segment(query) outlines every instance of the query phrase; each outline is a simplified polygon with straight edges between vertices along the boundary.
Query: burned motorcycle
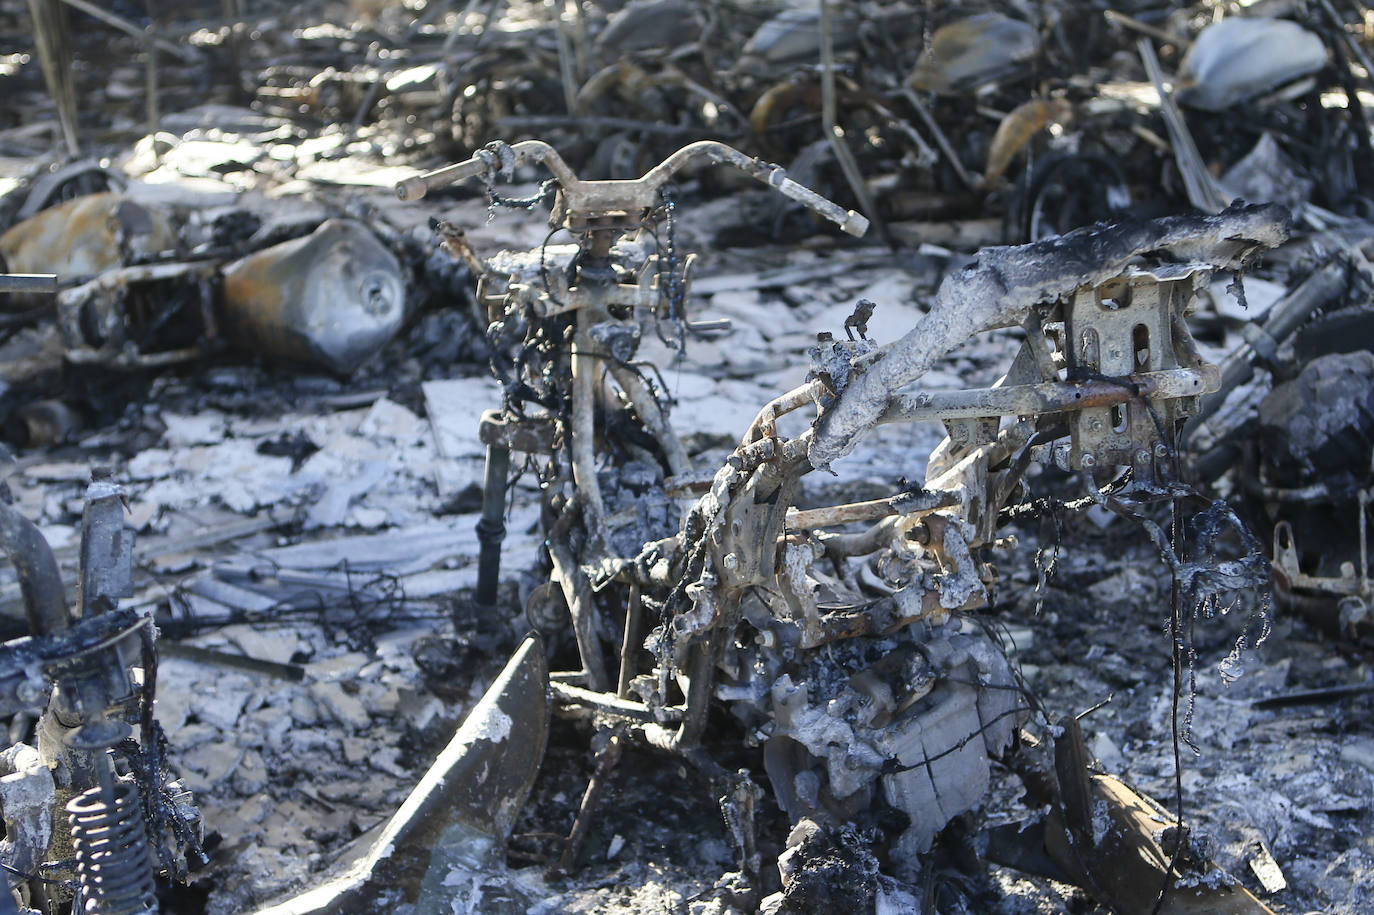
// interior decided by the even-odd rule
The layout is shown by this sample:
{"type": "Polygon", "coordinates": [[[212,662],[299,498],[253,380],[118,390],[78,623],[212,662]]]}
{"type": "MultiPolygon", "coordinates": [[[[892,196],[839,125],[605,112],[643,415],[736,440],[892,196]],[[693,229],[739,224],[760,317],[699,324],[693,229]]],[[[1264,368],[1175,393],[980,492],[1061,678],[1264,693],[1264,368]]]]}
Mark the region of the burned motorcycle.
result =
{"type": "MultiPolygon", "coordinates": [[[[936,835],[952,818],[978,805],[988,786],[992,759],[1020,756],[1029,789],[1055,812],[1021,837],[1020,867],[1032,859],[1107,900],[1119,889],[1103,865],[1134,848],[1130,878],[1167,886],[1170,905],[1234,905],[1236,911],[1264,911],[1245,891],[1178,871],[1188,863],[1160,851],[1150,805],[1117,781],[1087,772],[1073,726],[1060,728],[1052,750],[1024,729],[1033,719],[1027,695],[983,618],[994,573],[983,560],[1007,522],[1033,509],[1024,474],[1034,461],[1077,477],[1089,503],[1135,518],[1150,532],[1180,586],[1176,612],[1263,582],[1267,565],[1257,551],[1222,561],[1218,542],[1240,525],[1224,506],[1211,505],[1197,544],[1172,543],[1149,517],[1151,506],[1184,498],[1175,451],[1178,427],[1220,377],[1198,354],[1185,320],[1196,287],[1215,270],[1236,270],[1286,237],[1286,215],[1275,207],[1232,208],[1215,217],[1183,217],[1087,229],[1027,246],[988,249],[944,281],[928,313],[905,337],[881,347],[867,340],[861,306],[844,341],[823,333],[812,351],[812,380],[766,404],[709,483],[692,482],[659,404],[635,392],[633,308],[686,319],[672,293],[682,274],[658,252],[635,261],[616,240],[661,205],[650,184],[664,166],[637,182],[579,182],[544,144],[495,145],[471,161],[401,184],[402,197],[454,180],[511,171],[518,157],[542,158],[554,173],[558,224],[576,228],[579,242],[550,263],[548,251],[505,261],[483,281],[507,407],[484,420],[490,492],[504,492],[505,450],[549,454],[540,475],[554,586],[533,592],[529,615],[551,626],[561,596],[581,668],[546,675],[538,643],[526,642],[484,702],[386,829],[386,842],[340,880],[272,911],[321,912],[387,898],[452,903],[459,911],[506,910],[482,875],[532,780],[533,771],[500,803],[492,796],[536,763],[543,744],[546,692],[557,712],[591,720],[604,732],[598,765],[564,850],[563,866],[572,866],[606,775],[628,741],[682,756],[714,780],[739,857],[739,871],[718,882],[717,907],[789,912],[802,882],[783,860],[783,892],[764,899],[752,813],[761,793],[747,771],[729,773],[710,752],[710,719],[728,709],[759,754],[778,805],[798,827],[799,843],[887,808],[900,815],[882,831],[891,871],[868,887],[893,911],[920,911],[910,888],[936,835]],[[804,474],[840,463],[881,423],[941,422],[948,435],[930,457],[924,483],[882,499],[805,509],[793,506],[804,474]],[[1006,375],[993,387],[945,392],[911,389],[934,364],[970,336],[1000,328],[1020,328],[1025,340],[1006,375]],[[698,493],[677,533],[622,547],[612,520],[685,491],[698,493]],[[456,813],[436,824],[425,814],[444,790],[458,797],[456,813]],[[810,406],[817,417],[804,431],[784,435],[785,415],[810,406]]],[[[709,143],[677,153],[718,156],[808,201],[775,170],[709,143]]],[[[487,587],[494,590],[495,499],[484,515],[487,587]]],[[[813,208],[853,227],[858,220],[813,200],[813,208]]]]}

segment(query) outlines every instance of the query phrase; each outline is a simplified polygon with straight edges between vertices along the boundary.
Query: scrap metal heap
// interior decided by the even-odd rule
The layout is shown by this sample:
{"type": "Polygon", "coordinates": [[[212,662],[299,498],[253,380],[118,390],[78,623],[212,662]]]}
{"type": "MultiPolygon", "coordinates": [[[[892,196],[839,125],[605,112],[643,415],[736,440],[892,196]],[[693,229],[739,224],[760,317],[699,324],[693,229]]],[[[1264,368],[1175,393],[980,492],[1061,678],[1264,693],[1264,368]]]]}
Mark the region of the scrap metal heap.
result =
{"type": "MultiPolygon", "coordinates": [[[[506,847],[546,754],[552,714],[595,751],[594,768],[567,831],[537,834],[553,876],[577,871],[612,771],[630,749],[691,765],[717,801],[736,860],[692,913],[935,912],[931,848],[958,833],[987,861],[1078,887],[1115,912],[1269,912],[1216,866],[1184,818],[1179,743],[1188,741],[1194,624],[1265,588],[1345,636],[1367,637],[1374,624],[1367,518],[1374,495],[1374,367],[1366,214],[1374,170],[1365,110],[1368,24],[1321,0],[1301,20],[1192,11],[1075,16],[1058,4],[944,9],[883,0],[849,5],[633,0],[623,4],[430,4],[404,27],[326,27],[199,30],[185,47],[102,13],[146,52],[150,130],[119,170],[80,160],[9,183],[0,242],[0,428],[31,447],[63,443],[125,380],[235,351],[349,377],[407,328],[433,317],[475,323],[502,397],[470,432],[486,450],[475,592],[456,612],[505,633],[502,565],[540,563],[521,607],[529,635],[400,807],[347,857],[259,914],[525,912],[539,900],[507,864],[506,847]],[[734,197],[715,238],[792,238],[825,220],[852,236],[997,244],[951,269],[915,324],[890,343],[868,339],[870,322],[900,303],[859,299],[843,324],[817,328],[805,382],[770,399],[711,463],[674,428],[668,367],[641,355],[651,339],[673,351],[731,328],[688,312],[697,255],[684,250],[677,180],[734,197]],[[1011,525],[1071,509],[1118,516],[1139,527],[1167,571],[1176,798],[1169,812],[1096,764],[1074,716],[1051,720],[999,636],[997,556],[1020,556],[1011,525]],[[402,202],[477,180],[492,209],[551,207],[544,243],[483,257],[456,215],[403,232],[372,207],[337,204],[265,225],[266,202],[198,210],[147,191],[177,172],[389,187],[398,161],[467,160],[399,181],[402,202]],[[1298,225],[1318,234],[1316,269],[1241,332],[1246,343],[1214,365],[1188,322],[1216,273],[1240,275],[1298,225]],[[945,438],[891,493],[815,506],[812,471],[835,474],[886,425],[935,423],[945,438]],[[209,109],[173,131],[158,123],[157,47],[193,68],[260,63],[253,112],[209,109]],[[955,388],[924,382],[972,339],[1012,334],[1017,352],[993,385],[955,388]],[[523,473],[538,486],[538,558],[505,549],[508,509],[523,473]],[[1024,821],[985,828],[972,816],[1007,769],[1024,783],[1024,821]],[[1275,379],[1251,418],[1220,409],[1258,365],[1275,379]],[[504,197],[498,181],[528,181],[537,166],[551,175],[529,197],[504,197]],[[1197,489],[1232,469],[1236,508],[1197,489]],[[762,837],[769,793],[791,832],[762,837]],[[277,114],[335,125],[313,139],[277,114]],[[741,195],[730,169],[778,194],[741,195]],[[1269,556],[1245,522],[1273,527],[1269,556]],[[389,170],[359,179],[348,155],[389,170]],[[762,850],[782,848],[775,878],[762,850]]],[[[172,743],[156,721],[157,635],[152,616],[126,605],[134,573],[123,491],[102,471],[85,492],[76,598],[70,601],[48,541],[10,499],[11,456],[0,449],[0,546],[13,565],[30,635],[0,644],[0,710],[16,718],[0,762],[2,915],[133,915],[157,911],[157,879],[183,880],[206,859],[196,804],[167,766],[172,743]]],[[[324,549],[306,571],[248,556],[216,565],[201,589],[279,615],[300,594],[360,597],[355,571],[391,572],[324,549]]],[[[46,5],[30,4],[57,120],[73,158],[78,145],[72,80],[52,68],[68,38],[46,5]]],[[[1220,668],[1231,679],[1269,628],[1266,594],[1220,668]]],[[[333,493],[333,528],[381,470],[333,493]]],[[[370,725],[369,708],[334,683],[357,728],[370,725]]],[[[242,668],[306,674],[291,663],[235,658],[242,668]]]]}
{"type": "MultiPolygon", "coordinates": [[[[505,405],[484,417],[481,436],[488,448],[477,601],[495,601],[511,450],[529,454],[537,467],[552,583],[531,593],[526,615],[556,646],[570,635],[578,667],[548,673],[542,643],[529,640],[365,856],[339,877],[269,910],[275,913],[366,911],[388,900],[494,908],[491,877],[544,750],[547,692],[557,713],[592,722],[604,749],[560,858],[573,868],[605,780],[629,741],[686,758],[715,784],[740,865],[717,885],[716,910],[811,911],[818,904],[808,856],[839,841],[866,875],[867,898],[916,913],[920,860],[944,826],[983,801],[995,759],[1019,767],[1030,791],[1067,827],[1067,845],[1051,824],[995,846],[1006,861],[1082,885],[1105,902],[1125,906],[1108,849],[1142,849],[1128,881],[1160,880],[1170,904],[1226,904],[1264,912],[1244,891],[1204,878],[1210,864],[1164,851],[1141,819],[1148,802],[1106,776],[1089,776],[1072,724],[1047,727],[981,610],[998,576],[984,554],[1007,545],[1002,526],[1044,506],[1029,497],[1023,477],[1033,461],[1078,477],[1084,500],[1138,520],[1157,545],[1176,583],[1174,619],[1265,580],[1268,568],[1256,550],[1220,559],[1225,530],[1242,526],[1221,504],[1207,509],[1195,543],[1166,537],[1146,508],[1195,495],[1180,479],[1177,432],[1222,375],[1199,355],[1186,321],[1196,293],[1217,270],[1236,272],[1287,237],[1288,215],[1280,206],[1232,206],[1216,216],[1116,222],[1021,246],[989,248],[946,278],[920,322],[884,347],[866,339],[875,303],[861,301],[845,324],[846,340],[819,334],[807,382],[765,404],[722,466],[708,479],[697,472],[671,425],[665,390],[635,352],[646,331],[703,332],[684,312],[693,262],[674,243],[674,202],[660,190],[672,173],[697,158],[734,166],[860,235],[866,221],[791,181],[782,170],[714,142],[688,145],[637,181],[581,181],[547,143],[493,144],[469,161],[400,184],[403,199],[461,179],[484,178],[493,204],[553,202],[552,223],[577,241],[480,260],[456,233],[439,226],[445,249],[483,269],[478,296],[505,405]],[[885,498],[810,508],[795,506],[804,475],[839,464],[880,424],[940,422],[948,435],[928,459],[925,479],[885,498]],[[747,769],[732,773],[719,763],[712,719],[725,713],[759,757],[779,806],[796,828],[780,865],[784,889],[766,898],[753,813],[761,792],[747,769]],[[1019,327],[1024,338],[1007,373],[989,388],[923,392],[919,379],[974,334],[1019,327]],[[542,162],[554,175],[536,198],[508,202],[493,187],[522,160],[542,162]],[[1078,828],[1105,803],[1118,826],[1078,828]]],[[[151,716],[156,663],[150,620],[114,609],[127,587],[129,554],[117,488],[97,481],[88,494],[79,621],[57,636],[68,616],[40,537],[9,508],[7,550],[21,565],[41,662],[16,678],[16,688],[41,674],[57,685],[38,740],[68,795],[78,894],[89,898],[118,883],[93,914],[152,908],[144,829],[153,836],[168,875],[185,876],[180,850],[198,850],[193,809],[163,780],[161,734],[151,716]],[[86,836],[118,823],[118,837],[96,848],[86,836]],[[99,621],[95,648],[69,641],[99,621]],[[140,741],[128,739],[127,715],[139,721],[140,741]],[[135,646],[143,675],[129,679],[135,646]]],[[[35,865],[52,855],[49,834],[15,832],[15,843],[35,865]]],[[[225,286],[273,275],[229,267],[225,286]]],[[[24,870],[18,899],[49,886],[24,870]]],[[[295,247],[348,225],[330,221],[295,247]]]]}
{"type": "MultiPolygon", "coordinates": [[[[746,769],[732,774],[714,759],[711,721],[723,704],[761,758],[778,803],[805,836],[867,822],[881,809],[895,810],[899,824],[858,843],[882,842],[892,871],[869,889],[899,911],[921,911],[913,890],[921,855],[948,821],[978,805],[988,787],[991,760],[1024,753],[1027,782],[1071,825],[1105,804],[1118,826],[1070,830],[1069,844],[1034,831],[1057,870],[1108,902],[1123,905],[1106,848],[1154,849],[1128,870],[1131,885],[1158,879],[1171,905],[1220,903],[1264,911],[1245,891],[1199,877],[1210,865],[1163,852],[1132,810],[1149,805],[1117,782],[1089,780],[1080,745],[1063,739],[1052,755],[1032,751],[1030,698],[980,616],[996,573],[974,557],[998,545],[999,527],[1027,503],[1022,475],[1033,460],[1079,476],[1087,501],[1138,519],[1155,538],[1177,584],[1175,616],[1263,582],[1268,573],[1257,551],[1221,560],[1218,541],[1235,516],[1214,505],[1197,543],[1168,542],[1143,507],[1193,494],[1179,479],[1176,430],[1221,378],[1199,355],[1185,320],[1196,290],[1217,270],[1236,271],[1287,237],[1288,215],[1277,206],[1233,207],[1214,217],[1178,217],[1085,229],[1032,245],[988,249],[944,281],[927,314],[902,339],[881,348],[865,339],[863,304],[846,342],[823,333],[812,351],[812,380],[766,404],[712,480],[697,486],[644,371],[631,368],[636,342],[647,323],[685,320],[674,294],[673,250],[652,256],[614,239],[643,225],[658,204],[658,177],[693,151],[737,164],[726,147],[688,147],[640,181],[580,182],[545,143],[494,144],[480,156],[398,186],[403,197],[478,175],[490,183],[522,157],[542,159],[555,175],[554,223],[578,237],[572,250],[538,253],[538,273],[486,278],[494,355],[507,406],[486,419],[488,507],[502,505],[509,448],[539,454],[543,533],[557,587],[535,590],[526,614],[552,637],[571,629],[581,668],[548,674],[555,711],[594,722],[603,751],[561,859],[573,866],[603,783],[629,740],[684,757],[714,780],[741,865],[717,885],[716,910],[809,911],[802,866],[783,862],[784,890],[763,900],[752,812],[759,792],[746,769]],[[929,459],[925,482],[883,499],[806,509],[793,506],[804,474],[841,462],[877,424],[941,421],[949,434],[929,459]],[[930,368],[975,333],[1019,326],[1026,337],[1010,370],[991,388],[938,393],[910,390],[930,368]],[[653,531],[654,493],[701,489],[675,536],[650,536],[633,552],[617,551],[616,526],[653,531]],[[800,433],[783,433],[791,412],[810,406],[817,415],[800,433]]],[[[445,755],[384,832],[364,866],[271,912],[322,912],[396,897],[428,907],[441,897],[477,911],[489,897],[473,856],[448,850],[398,883],[396,838],[418,831],[434,784],[455,783],[457,759],[503,759],[500,778],[538,763],[542,739],[520,750],[510,729],[540,734],[544,704],[497,697],[500,732],[457,756],[445,755]],[[435,874],[446,873],[449,892],[438,897],[435,874]]],[[[538,676],[528,643],[507,670],[518,683],[538,676]]],[[[511,822],[486,816],[475,835],[503,837],[511,822]]],[[[780,170],[754,162],[754,172],[787,189],[780,170]]],[[[457,808],[451,822],[472,835],[471,816],[457,808]]],[[[447,834],[438,847],[462,850],[472,842],[447,834]]],[[[487,511],[484,551],[500,541],[487,511]]],[[[520,804],[528,782],[507,796],[520,804]]]]}
{"type": "Polygon", "coordinates": [[[36,748],[18,741],[0,754],[0,797],[6,830],[3,848],[8,892],[0,894],[0,910],[19,913],[46,912],[62,904],[95,915],[133,915],[157,910],[154,875],[184,881],[189,867],[203,864],[201,821],[193,801],[164,765],[169,743],[154,715],[157,665],[156,632],[150,617],[118,606],[131,592],[132,537],[124,526],[124,496],[117,484],[97,480],[88,488],[81,540],[81,573],[76,601],[69,603],[53,553],[37,528],[12,507],[4,479],[13,468],[14,457],[0,448],[0,546],[18,571],[31,635],[0,644],[0,706],[6,715],[38,714],[36,748]]]}

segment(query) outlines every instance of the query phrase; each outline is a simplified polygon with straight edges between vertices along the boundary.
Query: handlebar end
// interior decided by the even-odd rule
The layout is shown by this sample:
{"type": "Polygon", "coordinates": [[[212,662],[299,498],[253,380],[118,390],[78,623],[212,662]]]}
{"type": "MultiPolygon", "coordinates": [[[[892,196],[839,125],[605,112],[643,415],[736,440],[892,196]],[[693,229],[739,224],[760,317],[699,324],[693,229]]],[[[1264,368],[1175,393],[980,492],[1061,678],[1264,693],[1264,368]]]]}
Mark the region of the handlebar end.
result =
{"type": "Polygon", "coordinates": [[[846,214],[846,219],[840,226],[841,230],[855,237],[862,237],[869,228],[870,222],[867,218],[857,212],[849,209],[846,214]]]}
{"type": "Polygon", "coordinates": [[[418,200],[426,196],[428,188],[426,183],[420,175],[397,182],[395,189],[396,196],[402,201],[418,200]]]}

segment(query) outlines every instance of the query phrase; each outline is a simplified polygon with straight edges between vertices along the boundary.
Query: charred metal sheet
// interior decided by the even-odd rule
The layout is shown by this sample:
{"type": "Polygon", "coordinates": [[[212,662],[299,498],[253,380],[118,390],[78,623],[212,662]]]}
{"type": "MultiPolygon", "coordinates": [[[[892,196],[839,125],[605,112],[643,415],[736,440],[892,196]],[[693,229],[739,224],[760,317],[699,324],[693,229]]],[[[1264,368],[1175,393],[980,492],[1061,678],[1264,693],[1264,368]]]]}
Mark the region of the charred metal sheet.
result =
{"type": "MultiPolygon", "coordinates": [[[[8,493],[0,476],[0,548],[7,554],[17,573],[23,593],[30,630],[38,636],[64,630],[68,624],[65,590],[60,573],[50,547],[38,528],[8,502],[8,493]]],[[[13,459],[0,445],[0,473],[7,475],[5,465],[13,459]]]]}
{"type": "Polygon", "coordinates": [[[1171,818],[1157,803],[1109,775],[1091,773],[1077,720],[1068,717],[1060,721],[1062,732],[1055,742],[1055,764],[1060,791],[1042,834],[1037,828],[1030,834],[1043,836],[1044,846],[1054,861],[1095,897],[1127,915],[1166,913],[1173,915],[1273,915],[1272,910],[1209,861],[1206,850],[1194,844],[1186,828],[1160,826],[1171,818]]]}
{"type": "Polygon", "coordinates": [[[21,222],[37,214],[42,210],[66,200],[92,193],[126,191],[129,182],[123,174],[103,166],[95,158],[70,163],[43,174],[34,181],[16,215],[21,222]]]}
{"type": "Polygon", "coordinates": [[[500,870],[506,841],[542,760],[548,727],[547,671],[542,640],[534,636],[525,640],[363,858],[344,875],[288,901],[261,910],[259,915],[308,915],[366,911],[366,905],[399,897],[425,911],[505,912],[500,896],[485,885],[500,870]]]}
{"type": "Polygon", "coordinates": [[[1215,22],[1203,29],[1184,56],[1177,81],[1178,100],[1184,105],[1209,111],[1221,111],[1270,91],[1297,78],[1315,73],[1327,64],[1327,50],[1321,38],[1291,20],[1232,16],[1215,22]]]}
{"type": "Polygon", "coordinates": [[[360,222],[331,218],[310,235],[262,250],[224,267],[223,331],[228,338],[247,350],[316,365],[341,374],[349,374],[395,335],[404,320],[406,287],[401,267],[395,256],[360,222]]]}

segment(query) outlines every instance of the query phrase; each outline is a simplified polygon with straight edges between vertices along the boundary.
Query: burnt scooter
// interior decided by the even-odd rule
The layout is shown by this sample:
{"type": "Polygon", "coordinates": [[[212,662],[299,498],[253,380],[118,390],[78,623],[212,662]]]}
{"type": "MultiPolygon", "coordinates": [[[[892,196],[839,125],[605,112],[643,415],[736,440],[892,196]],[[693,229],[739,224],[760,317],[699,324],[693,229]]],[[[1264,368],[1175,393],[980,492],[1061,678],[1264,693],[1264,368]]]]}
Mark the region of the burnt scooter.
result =
{"type": "MultiPolygon", "coordinates": [[[[703,751],[710,708],[722,699],[758,745],[777,800],[793,821],[849,822],[881,799],[910,818],[892,844],[907,873],[949,819],[977,805],[989,782],[989,760],[1019,744],[1029,709],[1007,659],[973,612],[987,605],[995,574],[982,556],[1002,543],[998,529],[1033,506],[1023,476],[1033,462],[1073,474],[1093,502],[1144,524],[1180,587],[1178,613],[1263,582],[1266,565],[1256,548],[1235,562],[1216,559],[1217,541],[1232,531],[1253,546],[1228,508],[1212,505],[1199,544],[1171,544],[1147,517],[1150,505],[1189,498],[1176,459],[1179,427],[1222,379],[1194,345],[1186,320],[1197,286],[1218,269],[1236,271],[1287,236],[1287,214],[1278,207],[1235,207],[1209,219],[1187,217],[1095,227],[1027,246],[989,249],[943,282],[929,313],[904,337],[881,348],[866,338],[861,301],[842,341],[823,333],[812,353],[812,379],[765,406],[711,483],[692,485],[663,412],[626,370],[637,340],[630,308],[680,308],[672,259],[642,257],[636,283],[618,239],[654,211],[650,185],[691,154],[714,157],[766,180],[852,231],[863,223],[779,177],[782,172],[714,143],[688,146],[637,182],[579,182],[545,143],[493,144],[472,160],[398,185],[403,199],[450,181],[507,174],[522,157],[545,161],[555,176],[554,222],[580,239],[552,269],[547,251],[487,271],[482,288],[507,409],[484,422],[484,442],[499,449],[564,452],[542,475],[546,545],[578,646],[582,669],[550,675],[555,707],[610,733],[561,860],[572,867],[603,781],[627,739],[685,756],[716,781],[741,861],[729,904],[755,902],[759,859],[751,834],[755,788],[747,774],[726,772],[703,751]],[[925,482],[885,499],[801,510],[793,506],[803,475],[843,459],[880,423],[942,422],[948,435],[929,458],[925,482]],[[676,533],[624,549],[606,523],[627,509],[607,505],[598,458],[626,477],[635,452],[614,453],[614,432],[597,403],[627,406],[654,440],[663,489],[704,490],[676,533]],[[1019,326],[1025,341],[1005,376],[991,388],[944,392],[909,390],[933,364],[976,333],[1019,326]],[[806,432],[788,439],[779,433],[779,417],[809,405],[818,414],[806,432]],[[618,391],[596,377],[594,359],[608,363],[618,391]],[[619,646],[618,675],[607,669],[606,645],[619,646]],[[645,639],[646,607],[662,621],[645,639]]],[[[1108,845],[1139,844],[1149,881],[1176,866],[1141,831],[1132,792],[1065,765],[1068,795],[1103,799],[1122,816],[1108,845]]],[[[1098,866],[1109,858],[1101,836],[1079,831],[1071,848],[1048,840],[1063,877],[1112,893],[1098,866]]],[[[489,461],[486,526],[495,527],[504,478],[489,461]]],[[[1263,909],[1242,891],[1219,891],[1246,912],[1263,909]]],[[[1182,905],[1195,894],[1211,905],[1215,896],[1178,887],[1171,896],[1182,905]]]]}
{"type": "MultiPolygon", "coordinates": [[[[615,525],[620,505],[608,509],[598,472],[599,444],[618,437],[635,441],[638,468],[652,467],[653,486],[687,487],[691,462],[670,424],[663,390],[634,359],[645,324],[661,322],[678,332],[702,330],[684,315],[695,255],[679,255],[673,242],[672,205],[661,189],[680,169],[702,160],[739,169],[859,236],[868,221],[796,184],[780,169],[717,142],[698,142],[679,150],[638,180],[581,181],[553,148],[537,140],[514,144],[493,143],[469,161],[403,182],[396,188],[401,199],[417,199],[433,188],[472,178],[510,177],[519,162],[542,162],[554,176],[531,200],[508,201],[492,193],[493,202],[529,208],[552,197],[554,229],[567,229],[576,243],[500,255],[474,266],[480,275],[477,303],[485,309],[493,368],[503,383],[504,407],[484,414],[478,434],[488,447],[477,601],[488,606],[496,602],[505,497],[512,450],[547,457],[539,472],[550,557],[559,589],[540,588],[531,600],[530,617],[546,620],[564,605],[582,662],[581,670],[551,674],[560,687],[599,696],[612,687],[602,643],[602,616],[611,596],[596,593],[642,545],[615,525]],[[667,233],[667,246],[658,245],[658,229],[667,233]]],[[[452,897],[453,911],[525,911],[501,888],[482,879],[500,869],[505,841],[542,760],[547,728],[549,675],[542,639],[527,639],[369,851],[336,879],[260,913],[264,915],[364,912],[397,895],[427,911],[452,897]]],[[[476,260],[459,232],[443,224],[446,248],[472,262],[476,260]]],[[[663,515],[665,537],[678,519],[663,515]]]]}
{"type": "MultiPolygon", "coordinates": [[[[486,836],[522,802],[537,769],[546,709],[592,721],[607,737],[562,858],[571,867],[608,773],[629,741],[680,756],[713,779],[739,853],[739,871],[718,883],[722,905],[783,912],[791,886],[764,900],[752,812],[761,794],[748,772],[727,772],[709,750],[711,710],[728,709],[758,753],[778,803],[794,823],[836,829],[886,805],[908,819],[883,839],[895,876],[880,885],[889,901],[910,898],[924,854],[947,821],[981,802],[995,758],[1017,759],[1032,797],[1055,811],[1043,827],[1027,829],[1002,859],[1026,867],[1032,861],[1118,905],[1130,895],[1118,880],[1168,888],[1166,909],[1266,911],[1242,890],[1199,878],[1160,849],[1150,805],[1112,778],[1088,773],[1072,726],[1049,748],[1048,729],[1035,741],[1025,692],[979,611],[996,576],[984,556],[1005,543],[999,529],[1036,508],[1024,474],[1034,462],[1076,477],[1086,498],[1147,526],[1179,587],[1178,612],[1264,582],[1268,566],[1258,552],[1222,561],[1218,541],[1238,524],[1223,506],[1211,506],[1198,544],[1172,544],[1148,518],[1150,506],[1187,497],[1175,461],[1178,427],[1221,379],[1194,347],[1185,319],[1197,287],[1214,270],[1237,270],[1287,236],[1287,216],[1279,207],[1234,207],[1215,217],[1186,217],[1094,227],[1031,245],[990,249],[945,279],[927,314],[902,338],[882,346],[868,340],[858,308],[850,341],[823,334],[812,352],[812,379],[766,404],[709,483],[681,483],[699,494],[675,535],[643,539],[632,551],[617,549],[610,507],[592,501],[638,459],[635,449],[617,450],[596,400],[633,404],[587,364],[618,338],[593,309],[625,325],[633,307],[664,308],[662,268],[629,279],[594,224],[583,233],[600,246],[603,289],[586,288],[573,249],[560,269],[538,262],[508,271],[491,337],[511,327],[518,372],[505,375],[507,406],[533,404],[504,441],[488,433],[489,445],[551,454],[543,482],[547,542],[582,668],[543,676],[543,655],[526,643],[502,677],[515,683],[484,703],[486,719],[468,724],[421,785],[471,793],[524,776],[502,805],[487,798],[486,836]],[[941,422],[948,435],[928,460],[925,482],[882,499],[805,509],[794,506],[803,475],[841,462],[881,423],[941,422]],[[976,333],[1019,326],[1025,338],[1005,377],[989,388],[922,392],[918,381],[939,360],[976,333]],[[809,406],[817,415],[805,432],[785,436],[780,417],[809,406]],[[619,647],[618,675],[607,669],[607,647],[619,647]],[[1097,830],[1099,802],[1107,804],[1109,829],[1097,830]],[[615,471],[596,475],[598,455],[615,471]]],[[[455,861],[448,848],[395,840],[378,846],[351,883],[365,898],[450,899],[476,911],[478,880],[436,890],[434,863],[455,861]]],[[[471,161],[402,186],[403,197],[450,180],[494,174],[514,165],[516,148],[497,145],[471,161]]],[[[388,837],[427,835],[424,791],[387,825],[388,837]]],[[[319,893],[309,905],[286,904],[275,913],[333,911],[319,893]]],[[[663,444],[648,450],[661,472],[672,467],[663,444]]],[[[555,186],[577,180],[555,164],[555,186]]],[[[545,144],[520,144],[534,155],[550,156],[545,144]]],[[[650,213],[654,197],[635,198],[650,213]]]]}

